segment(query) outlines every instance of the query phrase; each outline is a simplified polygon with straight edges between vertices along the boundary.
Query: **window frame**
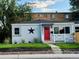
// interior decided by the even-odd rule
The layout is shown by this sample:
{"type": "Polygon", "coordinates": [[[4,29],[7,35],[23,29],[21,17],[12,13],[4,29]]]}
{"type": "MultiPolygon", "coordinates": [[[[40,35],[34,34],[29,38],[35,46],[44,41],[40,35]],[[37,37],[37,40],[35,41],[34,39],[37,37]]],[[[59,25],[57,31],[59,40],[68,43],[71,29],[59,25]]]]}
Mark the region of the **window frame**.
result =
{"type": "Polygon", "coordinates": [[[75,32],[79,32],[78,29],[79,27],[77,25],[75,28],[75,32]]]}
{"type": "Polygon", "coordinates": [[[62,27],[64,31],[62,33],[60,29],[59,31],[59,34],[65,34],[65,30],[64,27],[62,27]]]}
{"type": "Polygon", "coordinates": [[[57,27],[58,28],[58,33],[55,33],[55,28],[56,28],[55,26],[54,29],[54,34],[70,34],[71,32],[70,31],[70,27],[68,26],[63,26],[64,33],[60,33],[60,29],[59,28],[61,27],[57,27]],[[69,33],[67,33],[65,28],[66,28],[69,27],[69,33]]]}
{"type": "Polygon", "coordinates": [[[20,35],[20,28],[19,27],[15,27],[14,29],[14,35],[20,35]],[[18,28],[18,33],[15,32],[16,30],[17,32],[16,28],[17,30],[18,28]]]}
{"type": "Polygon", "coordinates": [[[59,27],[54,27],[54,34],[58,34],[59,34],[59,31],[59,27]],[[57,28],[58,28],[57,31],[58,29],[58,32],[57,33],[55,32],[55,28],[57,28]]]}
{"type": "MultiPolygon", "coordinates": [[[[65,33],[63,34],[70,34],[70,27],[69,26],[65,26],[67,27],[64,27],[65,33]],[[65,28],[68,28],[69,28],[69,33],[67,33],[65,28]]],[[[68,30],[67,29],[67,31],[68,31],[68,30]]]]}
{"type": "Polygon", "coordinates": [[[69,14],[66,14],[65,17],[67,20],[69,18],[69,14]]]}

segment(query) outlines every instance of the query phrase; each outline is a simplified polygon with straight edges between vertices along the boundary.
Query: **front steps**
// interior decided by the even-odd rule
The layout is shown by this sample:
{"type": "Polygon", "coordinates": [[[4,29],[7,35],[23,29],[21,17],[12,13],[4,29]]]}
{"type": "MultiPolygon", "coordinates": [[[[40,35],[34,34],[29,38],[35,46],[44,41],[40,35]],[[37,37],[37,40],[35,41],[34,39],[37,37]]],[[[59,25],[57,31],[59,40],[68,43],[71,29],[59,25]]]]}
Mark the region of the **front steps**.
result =
{"type": "Polygon", "coordinates": [[[52,41],[46,41],[43,43],[47,43],[52,44],[52,41]]]}

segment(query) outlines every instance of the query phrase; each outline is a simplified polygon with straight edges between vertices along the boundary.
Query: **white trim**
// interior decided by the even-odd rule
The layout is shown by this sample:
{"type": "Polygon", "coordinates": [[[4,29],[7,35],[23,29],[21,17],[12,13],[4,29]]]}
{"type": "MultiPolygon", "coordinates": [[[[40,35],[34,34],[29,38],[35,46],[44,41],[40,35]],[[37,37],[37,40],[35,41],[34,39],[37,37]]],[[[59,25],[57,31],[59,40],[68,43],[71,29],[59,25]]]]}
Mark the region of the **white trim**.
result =
{"type": "Polygon", "coordinates": [[[33,25],[34,26],[39,25],[41,24],[12,24],[12,26],[26,26],[33,25]]]}
{"type": "Polygon", "coordinates": [[[45,42],[44,39],[44,27],[42,26],[41,25],[42,29],[42,34],[41,32],[42,36],[42,41],[45,42]]]}
{"type": "Polygon", "coordinates": [[[17,26],[12,28],[13,30],[12,32],[13,36],[12,34],[13,37],[17,36],[15,37],[21,36],[21,27],[17,26]],[[19,34],[15,34],[15,28],[19,28],[19,34]]]}

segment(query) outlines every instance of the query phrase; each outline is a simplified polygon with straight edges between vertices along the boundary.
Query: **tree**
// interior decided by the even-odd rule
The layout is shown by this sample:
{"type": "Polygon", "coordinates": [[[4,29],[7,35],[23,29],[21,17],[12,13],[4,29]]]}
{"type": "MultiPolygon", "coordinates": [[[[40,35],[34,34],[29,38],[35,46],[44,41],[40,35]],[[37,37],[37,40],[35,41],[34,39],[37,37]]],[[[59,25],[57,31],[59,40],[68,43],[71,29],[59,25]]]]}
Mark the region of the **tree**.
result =
{"type": "Polygon", "coordinates": [[[71,10],[74,11],[75,11],[79,12],[79,0],[70,0],[70,5],[72,6],[71,10]]]}
{"type": "Polygon", "coordinates": [[[79,21],[79,0],[70,0],[70,5],[72,6],[70,10],[72,11],[72,17],[71,15],[72,19],[73,20],[75,21],[75,20],[79,21]]]}
{"type": "Polygon", "coordinates": [[[32,17],[31,16],[31,7],[28,6],[26,2],[25,4],[21,5],[20,4],[18,9],[20,10],[18,12],[20,13],[16,13],[20,16],[21,16],[21,19],[23,16],[22,22],[24,20],[31,21],[32,17]]]}
{"type": "Polygon", "coordinates": [[[0,36],[0,42],[3,42],[5,38],[6,36],[7,38],[7,35],[10,29],[9,30],[10,21],[14,21],[9,19],[11,18],[10,17],[13,15],[14,15],[15,2],[15,0],[0,0],[0,17],[1,19],[0,20],[2,21],[4,28],[3,29],[1,28],[0,34],[1,38],[0,36]]]}
{"type": "Polygon", "coordinates": [[[25,5],[26,4],[23,5],[18,6],[20,5],[17,5],[17,1],[19,0],[0,0],[0,21],[2,21],[3,25],[4,28],[0,28],[0,35],[3,37],[0,37],[0,41],[1,39],[0,43],[1,42],[3,42],[5,38],[10,36],[11,38],[11,23],[13,23],[17,21],[18,17],[25,15],[24,14],[24,12],[29,12],[30,13],[31,12],[31,8],[30,7],[25,5]],[[22,6],[23,7],[19,7],[21,6],[22,6]]]}

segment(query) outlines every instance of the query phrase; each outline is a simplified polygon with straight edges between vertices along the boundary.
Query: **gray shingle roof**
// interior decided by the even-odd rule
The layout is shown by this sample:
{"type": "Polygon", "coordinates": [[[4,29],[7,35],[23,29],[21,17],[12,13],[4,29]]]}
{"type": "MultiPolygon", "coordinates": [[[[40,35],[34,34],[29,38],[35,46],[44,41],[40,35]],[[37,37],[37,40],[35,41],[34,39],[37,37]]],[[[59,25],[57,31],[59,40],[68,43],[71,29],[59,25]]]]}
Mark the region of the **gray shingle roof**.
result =
{"type": "MultiPolygon", "coordinates": [[[[57,23],[68,22],[74,22],[72,21],[65,20],[63,21],[59,21],[47,20],[31,20],[33,21],[29,21],[17,22],[15,22],[20,24],[21,22],[22,24],[25,23],[57,23]]],[[[14,24],[14,23],[13,22],[13,24],[14,24]]]]}

